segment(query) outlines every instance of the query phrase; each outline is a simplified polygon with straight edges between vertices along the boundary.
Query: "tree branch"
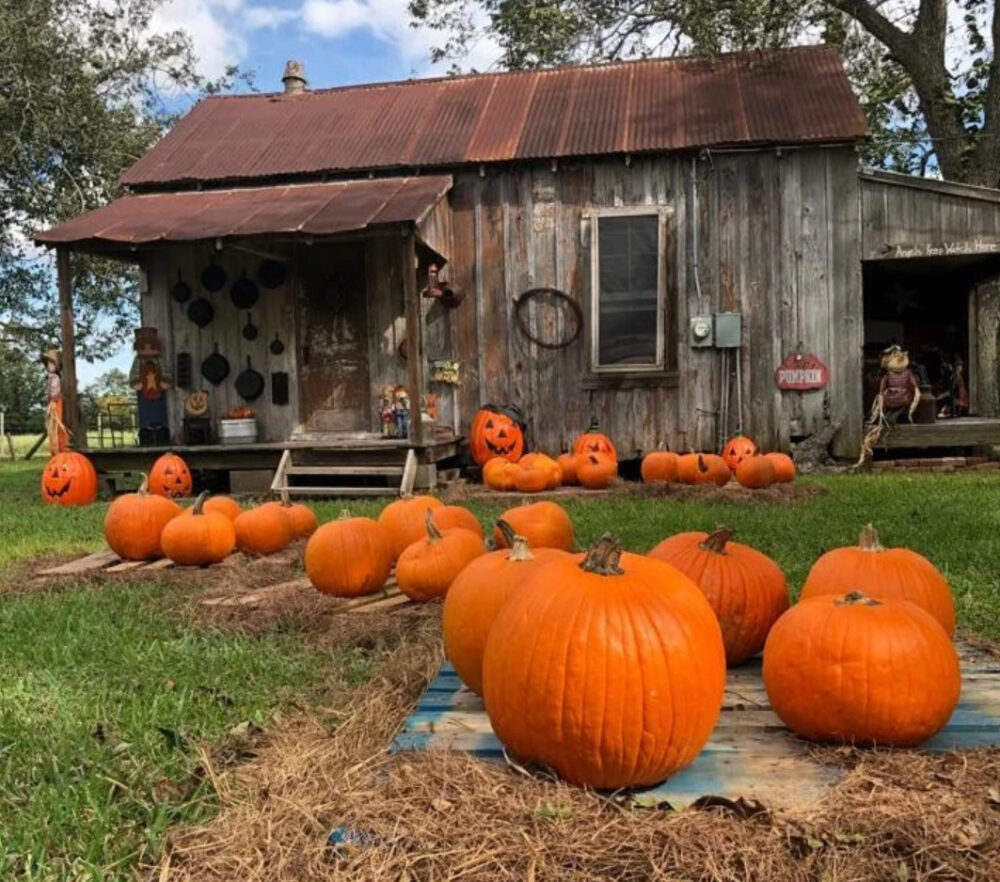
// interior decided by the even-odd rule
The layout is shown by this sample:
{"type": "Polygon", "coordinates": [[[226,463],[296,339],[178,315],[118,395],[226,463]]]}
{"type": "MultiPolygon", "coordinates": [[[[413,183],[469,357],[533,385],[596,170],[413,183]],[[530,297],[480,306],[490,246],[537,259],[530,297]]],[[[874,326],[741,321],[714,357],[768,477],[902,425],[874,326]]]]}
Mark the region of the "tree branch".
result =
{"type": "Polygon", "coordinates": [[[913,38],[911,34],[901,29],[888,20],[883,14],[864,0],[828,0],[829,5],[852,18],[876,38],[896,57],[902,61],[913,56],[913,38]]]}

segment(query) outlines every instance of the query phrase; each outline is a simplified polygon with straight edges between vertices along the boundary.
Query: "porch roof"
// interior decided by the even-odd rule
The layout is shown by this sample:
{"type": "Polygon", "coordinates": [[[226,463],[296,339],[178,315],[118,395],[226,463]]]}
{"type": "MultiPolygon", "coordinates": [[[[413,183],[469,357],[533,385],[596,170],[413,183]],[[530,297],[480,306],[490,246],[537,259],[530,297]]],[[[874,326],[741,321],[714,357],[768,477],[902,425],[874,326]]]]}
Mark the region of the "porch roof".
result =
{"type": "Polygon", "coordinates": [[[452,186],[452,177],[447,175],[399,177],[235,189],[127,195],[61,225],[35,234],[36,242],[47,245],[72,245],[99,249],[103,246],[133,246],[161,242],[187,242],[206,239],[241,238],[268,235],[315,237],[365,230],[373,227],[406,222],[421,223],[452,186]]]}

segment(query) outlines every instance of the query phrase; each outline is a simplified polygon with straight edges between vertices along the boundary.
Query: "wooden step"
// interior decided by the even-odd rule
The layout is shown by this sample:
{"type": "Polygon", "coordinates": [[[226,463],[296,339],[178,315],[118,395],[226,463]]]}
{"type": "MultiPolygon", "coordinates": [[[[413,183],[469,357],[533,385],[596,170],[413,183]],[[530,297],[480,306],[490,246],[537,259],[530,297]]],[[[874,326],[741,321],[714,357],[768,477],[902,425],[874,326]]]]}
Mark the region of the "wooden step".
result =
{"type": "Polygon", "coordinates": [[[329,486],[319,487],[289,485],[283,488],[290,495],[341,497],[347,498],[369,496],[399,496],[399,488],[390,486],[380,487],[352,487],[348,486],[338,487],[329,486]]]}
{"type": "Polygon", "coordinates": [[[400,478],[403,473],[403,464],[397,465],[319,465],[313,466],[291,465],[285,470],[285,474],[289,476],[299,475],[318,476],[388,476],[400,478]]]}

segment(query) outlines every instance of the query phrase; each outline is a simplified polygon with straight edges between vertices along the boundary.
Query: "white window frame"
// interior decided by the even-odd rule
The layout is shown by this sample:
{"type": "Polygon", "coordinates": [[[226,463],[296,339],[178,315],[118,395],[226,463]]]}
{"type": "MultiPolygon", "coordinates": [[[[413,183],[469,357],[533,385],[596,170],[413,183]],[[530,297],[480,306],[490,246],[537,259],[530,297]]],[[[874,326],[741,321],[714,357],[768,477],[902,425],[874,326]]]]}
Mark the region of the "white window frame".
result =
{"type": "Polygon", "coordinates": [[[673,210],[667,206],[644,205],[636,206],[595,209],[585,212],[583,217],[590,222],[591,272],[590,334],[591,348],[590,362],[592,372],[603,374],[626,373],[650,373],[663,372],[666,367],[666,342],[665,338],[666,310],[666,269],[664,265],[666,257],[667,221],[673,210]],[[640,364],[601,365],[599,361],[600,343],[600,330],[599,311],[600,289],[599,218],[625,216],[655,216],[658,220],[656,356],[654,363],[640,364]]]}

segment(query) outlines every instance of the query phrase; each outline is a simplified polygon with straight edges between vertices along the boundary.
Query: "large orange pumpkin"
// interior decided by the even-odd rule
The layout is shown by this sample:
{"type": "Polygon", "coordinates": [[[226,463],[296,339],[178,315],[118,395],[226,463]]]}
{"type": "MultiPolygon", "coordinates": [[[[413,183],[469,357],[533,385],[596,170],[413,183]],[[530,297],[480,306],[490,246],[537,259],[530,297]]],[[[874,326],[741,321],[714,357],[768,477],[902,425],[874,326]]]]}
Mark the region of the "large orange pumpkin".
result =
{"type": "Polygon", "coordinates": [[[233,522],[236,533],[237,547],[245,553],[261,555],[273,554],[286,548],[295,538],[291,522],[279,503],[268,503],[242,512],[233,522]]]}
{"type": "MultiPolygon", "coordinates": [[[[542,501],[510,508],[501,514],[501,519],[509,524],[516,534],[525,537],[530,548],[551,547],[568,551],[572,550],[574,542],[574,528],[569,516],[558,504],[548,501],[542,501]]],[[[494,543],[499,547],[508,547],[508,541],[500,529],[495,527],[493,535],[494,543]]]]}
{"type": "Polygon", "coordinates": [[[105,538],[110,549],[123,559],[138,561],[157,559],[163,556],[161,535],[165,526],[182,511],[174,500],[148,493],[146,475],[136,493],[125,494],[116,498],[110,505],[105,515],[104,526],[105,538]]]}
{"type": "Polygon", "coordinates": [[[395,560],[410,545],[426,536],[425,518],[427,510],[440,507],[444,504],[437,498],[427,495],[405,496],[387,505],[379,514],[377,520],[384,530],[395,560]]]}
{"type": "Polygon", "coordinates": [[[493,730],[515,758],[550,766],[571,783],[606,789],[656,784],[692,761],[705,745],[718,719],[726,680],[725,656],[719,626],[709,604],[694,584],[676,569],[646,556],[627,553],[607,534],[578,562],[572,558],[552,560],[535,570],[499,611],[487,640],[483,663],[483,699],[493,730]]]}
{"type": "Polygon", "coordinates": [[[678,476],[679,455],[670,451],[652,451],[643,457],[640,469],[642,480],[646,483],[670,483],[676,480],[678,476]]]}
{"type": "Polygon", "coordinates": [[[774,467],[766,457],[761,455],[754,455],[742,459],[735,469],[735,476],[739,484],[750,489],[762,489],[770,486],[774,483],[775,477],[774,467]]]}
{"type": "Polygon", "coordinates": [[[786,454],[778,452],[773,452],[764,454],[764,458],[771,464],[774,470],[775,482],[780,483],[793,482],[796,476],[796,470],[793,459],[786,454]]]}
{"type": "Polygon", "coordinates": [[[274,503],[280,506],[289,521],[294,539],[307,538],[313,534],[319,525],[315,514],[311,508],[303,503],[293,503],[287,491],[282,490],[280,503],[274,503]]]}
{"type": "Polygon", "coordinates": [[[426,536],[406,548],[396,562],[396,581],[401,591],[414,600],[425,601],[445,595],[455,578],[473,560],[487,552],[482,537],[474,532],[460,527],[442,532],[434,524],[432,510],[427,510],[425,522],[426,536]]]}
{"type": "Polygon", "coordinates": [[[576,454],[566,452],[559,455],[556,460],[561,472],[561,483],[564,485],[575,485],[579,483],[576,476],[576,454]]]}
{"type": "Polygon", "coordinates": [[[481,537],[485,535],[483,528],[477,517],[467,508],[455,505],[443,505],[432,510],[433,522],[438,529],[442,531],[460,527],[476,533],[481,537]]]}
{"type": "Polygon", "coordinates": [[[486,641],[493,622],[503,605],[537,567],[554,558],[569,556],[565,551],[548,548],[529,549],[525,538],[513,534],[509,526],[501,521],[497,524],[505,534],[509,547],[488,553],[472,561],[458,575],[449,588],[444,603],[442,623],[445,650],[458,675],[469,689],[478,694],[482,694],[482,662],[486,641]]]}
{"type": "Polygon", "coordinates": [[[476,413],[471,424],[469,434],[469,449],[474,461],[482,467],[493,457],[501,457],[512,462],[519,460],[524,452],[524,431],[522,423],[509,412],[495,405],[486,404],[476,413]]]}
{"type": "Polygon", "coordinates": [[[43,469],[41,480],[41,495],[44,502],[51,505],[69,506],[90,505],[96,500],[98,489],[98,478],[95,468],[89,459],[79,452],[65,451],[52,457],[43,469]]]}
{"type": "Polygon", "coordinates": [[[745,458],[755,456],[758,450],[756,443],[748,437],[739,435],[728,440],[723,448],[722,456],[730,470],[735,472],[737,467],[745,458]]]}
{"type": "Polygon", "coordinates": [[[233,521],[223,513],[204,511],[207,491],[200,495],[193,506],[185,512],[185,516],[172,519],[164,526],[161,536],[161,544],[164,555],[177,564],[184,566],[206,566],[220,562],[233,552],[236,542],[236,535],[233,521]]]}
{"type": "Polygon", "coordinates": [[[160,456],[154,463],[149,474],[149,489],[151,493],[171,498],[177,498],[191,496],[193,481],[191,473],[185,461],[178,455],[171,453],[167,453],[160,456]]]}
{"type": "Polygon", "coordinates": [[[720,527],[710,534],[702,532],[684,532],[665,539],[649,552],[649,556],[659,559],[676,567],[698,585],[715,612],[720,624],[728,666],[739,665],[762,650],[770,628],[789,606],[787,585],[783,572],[773,560],[750,546],[730,541],[732,530],[720,527]]]}
{"type": "Polygon", "coordinates": [[[549,485],[550,475],[549,469],[540,462],[530,461],[526,463],[522,462],[518,463],[512,472],[514,489],[520,493],[535,493],[545,491],[549,485]]]}
{"type": "Polygon", "coordinates": [[[858,545],[834,549],[823,554],[814,564],[807,577],[801,593],[803,599],[825,594],[841,593],[846,590],[856,590],[881,601],[907,600],[921,607],[937,619],[950,637],[955,631],[954,601],[948,582],[936,567],[926,558],[914,551],[904,548],[884,548],[872,523],[862,527],[858,545]]]}
{"type": "Polygon", "coordinates": [[[241,513],[242,509],[238,502],[230,497],[223,495],[216,495],[208,498],[203,505],[204,512],[214,512],[223,514],[233,521],[241,513]]]}
{"type": "Polygon", "coordinates": [[[810,740],[913,747],[930,737],[948,721],[960,697],[961,681],[958,656],[947,634],[930,614],[907,601],[878,601],[856,591],[842,596],[827,595],[804,599],[785,613],[772,629],[764,649],[763,680],[774,711],[791,730],[810,740]]]}
{"type": "Polygon", "coordinates": [[[611,485],[618,476],[617,461],[608,455],[594,453],[578,454],[576,473],[578,482],[583,486],[589,489],[604,489],[611,485]]]}
{"type": "Polygon", "coordinates": [[[312,585],[320,592],[340,597],[362,596],[379,590],[387,581],[393,560],[389,543],[383,529],[375,520],[364,517],[352,517],[345,511],[339,519],[323,524],[311,536],[306,546],[304,560],[306,573],[312,585]]]}
{"type": "Polygon", "coordinates": [[[598,425],[594,421],[587,431],[576,438],[573,445],[573,453],[577,455],[592,453],[601,454],[608,456],[617,462],[617,450],[609,437],[598,430],[598,425]]]}

